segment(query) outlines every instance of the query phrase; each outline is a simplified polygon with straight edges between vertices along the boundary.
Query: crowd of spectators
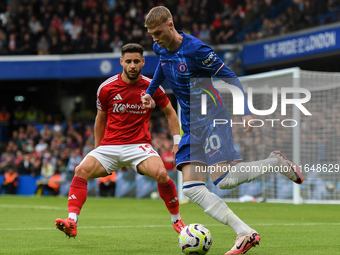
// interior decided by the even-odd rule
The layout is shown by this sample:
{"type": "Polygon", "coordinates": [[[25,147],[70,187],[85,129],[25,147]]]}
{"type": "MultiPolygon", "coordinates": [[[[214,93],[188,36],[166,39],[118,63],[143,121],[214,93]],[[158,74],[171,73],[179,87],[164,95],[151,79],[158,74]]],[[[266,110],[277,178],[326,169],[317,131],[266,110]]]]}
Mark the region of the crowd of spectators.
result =
{"type": "MultiPolygon", "coordinates": [[[[166,5],[171,11],[177,28],[199,38],[206,43],[211,45],[228,43],[243,42],[294,31],[312,26],[318,25],[318,21],[314,17],[333,11],[339,6],[339,0],[318,1],[302,0],[293,0],[285,11],[270,17],[266,17],[267,13],[282,1],[276,0],[217,0],[212,2],[205,0],[180,0],[174,1],[166,0],[152,1],[132,0],[128,1],[124,0],[9,0],[0,2],[0,55],[63,54],[108,52],[119,52],[122,45],[129,42],[137,42],[143,45],[147,50],[151,50],[153,42],[151,37],[143,26],[145,14],[155,5],[166,5]],[[258,18],[262,18],[263,24],[260,28],[252,29],[252,25],[258,18]],[[246,28],[245,32],[241,33],[246,28]]],[[[339,15],[334,15],[326,22],[334,22],[338,20],[339,15]]]]}

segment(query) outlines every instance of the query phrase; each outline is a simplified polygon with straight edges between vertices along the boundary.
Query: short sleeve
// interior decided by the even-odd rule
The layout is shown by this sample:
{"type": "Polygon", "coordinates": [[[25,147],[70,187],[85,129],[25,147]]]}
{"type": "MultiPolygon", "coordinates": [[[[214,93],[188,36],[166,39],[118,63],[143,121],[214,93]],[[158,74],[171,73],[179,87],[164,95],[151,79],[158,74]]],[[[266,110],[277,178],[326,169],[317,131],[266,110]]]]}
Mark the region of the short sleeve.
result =
{"type": "Polygon", "coordinates": [[[107,105],[108,107],[107,100],[107,93],[104,87],[99,87],[97,91],[97,95],[96,106],[98,110],[103,111],[107,111],[107,105]]]}
{"type": "Polygon", "coordinates": [[[156,105],[160,107],[161,108],[163,108],[167,106],[170,100],[168,98],[163,87],[161,86],[159,86],[159,87],[154,94],[153,98],[154,98],[156,105]]]}

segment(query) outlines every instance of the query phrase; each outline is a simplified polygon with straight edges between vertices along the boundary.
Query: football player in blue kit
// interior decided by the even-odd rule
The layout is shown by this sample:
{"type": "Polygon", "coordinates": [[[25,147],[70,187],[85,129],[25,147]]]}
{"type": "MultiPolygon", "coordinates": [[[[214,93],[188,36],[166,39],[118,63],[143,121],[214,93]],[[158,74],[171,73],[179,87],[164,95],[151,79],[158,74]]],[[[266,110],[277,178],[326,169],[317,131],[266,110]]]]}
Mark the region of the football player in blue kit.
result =
{"type": "MultiPolygon", "coordinates": [[[[253,162],[239,163],[231,167],[231,161],[242,161],[241,157],[234,148],[232,136],[232,130],[230,125],[214,125],[214,120],[221,119],[230,121],[230,117],[218,91],[213,87],[211,77],[214,75],[241,90],[243,98],[245,99],[243,88],[237,77],[223,62],[210,47],[198,39],[175,29],[171,13],[165,6],[158,6],[151,9],[146,17],[145,26],[155,42],[153,48],[159,60],[153,79],[142,101],[145,108],[154,108],[153,94],[166,78],[181,108],[181,121],[183,133],[176,156],[176,168],[182,171],[183,177],[183,192],[191,200],[203,208],[204,212],[223,224],[230,226],[237,234],[235,245],[225,254],[244,254],[252,247],[258,244],[261,238],[257,231],[253,229],[236,216],[223,200],[206,188],[205,184],[206,168],[210,169],[211,178],[215,185],[221,189],[232,189],[243,183],[252,181],[263,175],[266,171],[242,171],[245,167],[253,166],[278,168],[281,173],[294,182],[300,184],[304,181],[299,167],[287,159],[280,151],[273,151],[267,159],[253,162]],[[208,94],[206,106],[206,114],[201,113],[201,100],[202,94],[208,94]]],[[[247,103],[244,99],[244,113],[243,119],[246,132],[252,132],[252,117],[247,103]]]]}

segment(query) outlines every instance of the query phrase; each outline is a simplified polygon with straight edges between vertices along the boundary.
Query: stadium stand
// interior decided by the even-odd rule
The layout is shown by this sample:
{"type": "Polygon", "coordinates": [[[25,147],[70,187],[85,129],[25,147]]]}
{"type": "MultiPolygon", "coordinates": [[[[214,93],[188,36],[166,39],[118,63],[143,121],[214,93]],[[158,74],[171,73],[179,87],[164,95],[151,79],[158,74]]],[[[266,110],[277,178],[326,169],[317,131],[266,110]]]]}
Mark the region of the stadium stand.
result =
{"type": "Polygon", "coordinates": [[[152,50],[152,41],[143,26],[144,16],[152,6],[165,4],[174,13],[174,17],[177,28],[198,37],[204,41],[213,44],[245,42],[287,33],[311,27],[339,21],[339,0],[321,1],[297,0],[266,0],[242,1],[224,0],[214,1],[214,4],[208,4],[208,1],[126,1],[58,0],[54,1],[44,0],[9,0],[0,2],[0,55],[65,54],[111,52],[115,52],[120,45],[129,42],[139,42],[148,50],[152,50]]]}

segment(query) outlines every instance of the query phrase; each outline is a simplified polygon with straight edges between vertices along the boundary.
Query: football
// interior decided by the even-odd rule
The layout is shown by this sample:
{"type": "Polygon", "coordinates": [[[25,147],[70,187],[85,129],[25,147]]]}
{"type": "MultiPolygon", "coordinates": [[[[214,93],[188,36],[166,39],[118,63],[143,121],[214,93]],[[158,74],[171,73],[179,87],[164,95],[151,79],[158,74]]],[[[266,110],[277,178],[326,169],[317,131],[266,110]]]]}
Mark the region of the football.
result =
{"type": "Polygon", "coordinates": [[[179,239],[178,240],[180,249],[181,247],[182,252],[188,255],[197,254],[202,255],[207,254],[212,244],[212,236],[209,230],[204,226],[200,224],[196,223],[188,225],[184,228],[183,228],[179,235],[179,239]]]}

